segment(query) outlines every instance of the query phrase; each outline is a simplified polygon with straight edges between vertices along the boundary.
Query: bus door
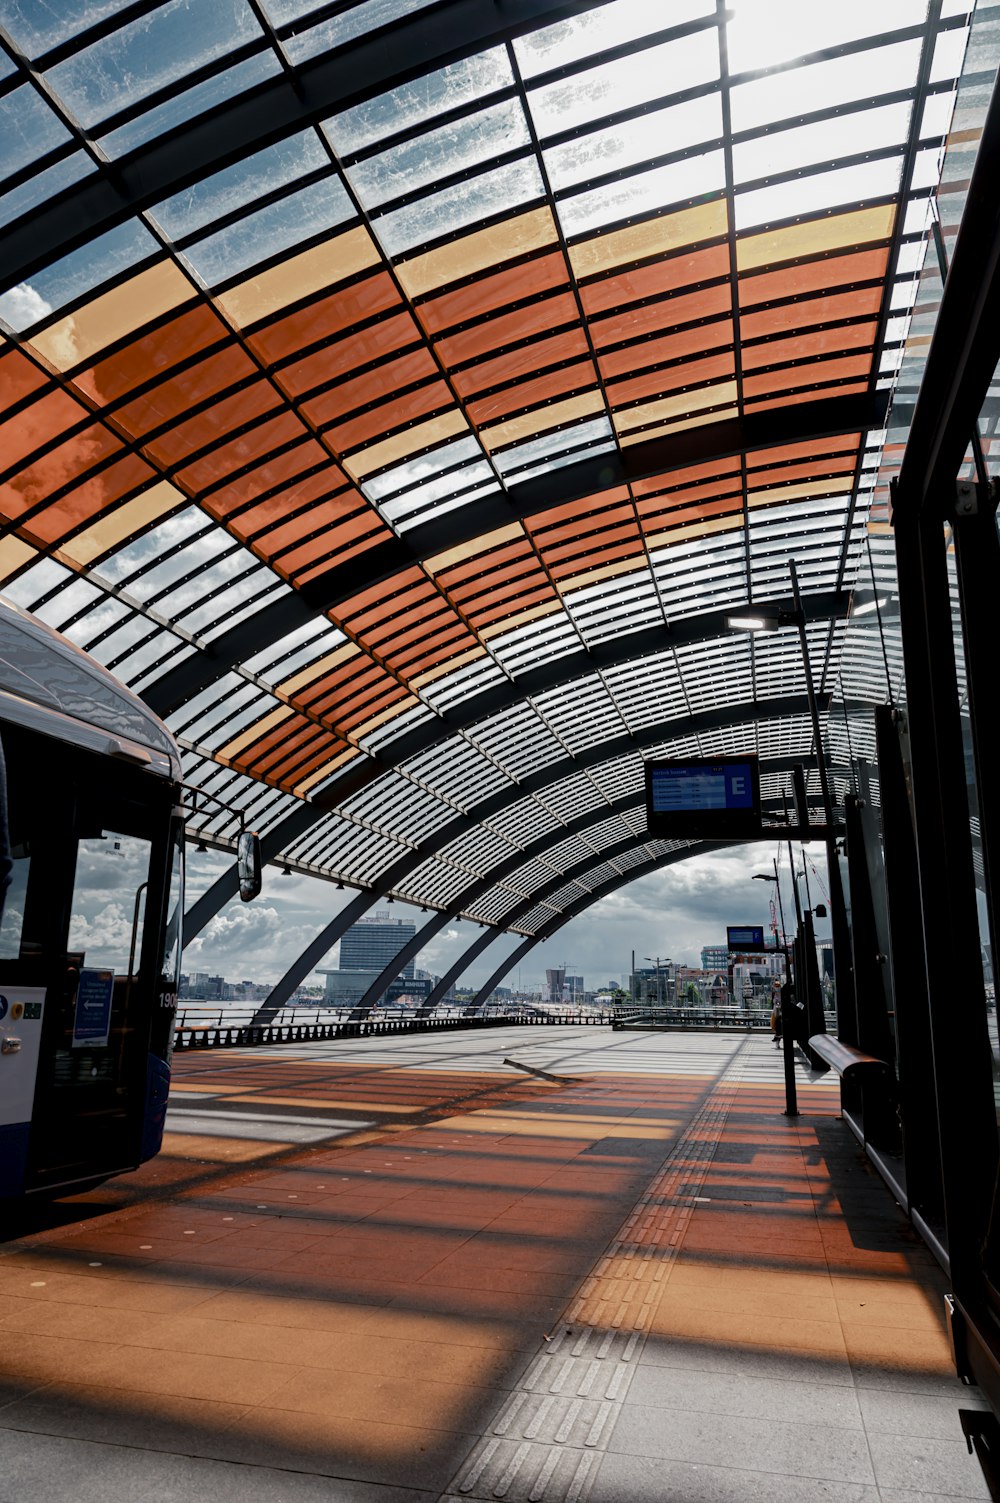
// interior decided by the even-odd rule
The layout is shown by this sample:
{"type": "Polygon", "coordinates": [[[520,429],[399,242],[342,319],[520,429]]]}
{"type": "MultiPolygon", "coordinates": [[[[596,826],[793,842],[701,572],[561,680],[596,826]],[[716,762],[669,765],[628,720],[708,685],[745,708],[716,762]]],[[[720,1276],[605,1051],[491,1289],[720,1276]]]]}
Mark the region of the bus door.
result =
{"type": "Polygon", "coordinates": [[[33,1107],[27,1144],[25,1189],[83,1182],[136,1166],[141,1161],[152,1017],[158,978],[159,927],[164,897],[170,798],[166,782],[149,773],[19,727],[4,728],[14,880],[9,888],[4,917],[5,944],[0,950],[0,989],[27,988],[42,1002],[33,1107]]]}

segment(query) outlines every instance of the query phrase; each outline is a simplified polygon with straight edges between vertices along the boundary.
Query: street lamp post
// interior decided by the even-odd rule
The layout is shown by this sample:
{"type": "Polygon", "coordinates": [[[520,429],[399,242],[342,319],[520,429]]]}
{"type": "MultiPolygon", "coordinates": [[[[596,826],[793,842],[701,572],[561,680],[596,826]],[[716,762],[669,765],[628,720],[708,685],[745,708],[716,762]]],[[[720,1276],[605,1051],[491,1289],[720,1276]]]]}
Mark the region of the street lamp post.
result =
{"type": "MultiPolygon", "coordinates": [[[[655,967],[656,1002],[659,1007],[660,1001],[660,995],[659,978],[661,965],[669,966],[671,962],[671,957],[653,957],[645,956],[643,958],[653,963],[655,967]]],[[[664,1006],[666,1003],[666,995],[664,994],[664,1006]]]]}
{"type": "Polygon", "coordinates": [[[790,970],[777,861],[776,856],[773,860],[773,874],[754,874],[753,880],[774,882],[776,887],[785,971],[785,978],[780,995],[780,1010],[782,1033],[782,1052],[786,1105],[784,1114],[788,1117],[798,1117],[795,1074],[794,1043],[792,1032],[792,995],[790,970]]]}
{"type": "MultiPolygon", "coordinates": [[[[834,805],[826,754],[822,739],[818,705],[808,648],[805,613],[803,608],[795,560],[789,559],[789,569],[792,599],[792,610],[771,606],[753,607],[753,614],[738,613],[729,617],[729,625],[736,630],[769,630],[791,626],[796,628],[800,647],[808,708],[811,722],[824,819],[830,898],[830,906],[838,1016],[842,1015],[842,1005],[851,1014],[855,1009],[853,972],[842,878],[839,864],[834,823],[834,805]]],[[[795,902],[798,911],[798,891],[792,865],[795,902]]],[[[817,1031],[823,1031],[826,1026],[821,1014],[817,1031]]],[[[791,863],[791,844],[789,840],[789,854],[791,863]]]]}

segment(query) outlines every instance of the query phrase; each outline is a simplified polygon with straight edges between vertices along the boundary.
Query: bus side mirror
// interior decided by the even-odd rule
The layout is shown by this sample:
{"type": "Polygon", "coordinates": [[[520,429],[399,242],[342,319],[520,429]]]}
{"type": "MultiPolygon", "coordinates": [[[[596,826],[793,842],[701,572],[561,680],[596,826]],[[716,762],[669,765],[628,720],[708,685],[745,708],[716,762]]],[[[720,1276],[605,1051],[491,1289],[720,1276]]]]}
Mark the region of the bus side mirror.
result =
{"type": "Polygon", "coordinates": [[[238,837],[237,852],[237,860],[240,898],[245,902],[258,897],[262,887],[262,863],[260,839],[256,832],[244,832],[238,837]]]}

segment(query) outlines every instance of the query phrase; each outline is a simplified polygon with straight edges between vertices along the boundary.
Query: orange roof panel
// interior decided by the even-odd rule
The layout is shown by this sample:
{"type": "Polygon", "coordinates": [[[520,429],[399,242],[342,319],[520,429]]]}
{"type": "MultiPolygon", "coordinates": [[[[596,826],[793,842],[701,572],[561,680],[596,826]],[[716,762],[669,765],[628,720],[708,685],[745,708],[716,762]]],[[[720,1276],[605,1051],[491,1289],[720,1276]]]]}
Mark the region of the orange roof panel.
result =
{"type": "Polygon", "coordinates": [[[293,397],[325,386],[338,378],[386,356],[414,345],[420,338],[420,332],[408,311],[389,316],[366,328],[336,340],[317,351],[281,369],[276,378],[281,388],[293,397]]]}
{"type": "Polygon", "coordinates": [[[132,340],[118,351],[74,375],[74,383],[96,401],[112,402],[145,383],[153,372],[166,372],[214,344],[233,341],[231,331],[215,311],[205,305],[198,305],[132,340]]]}
{"type": "Polygon", "coordinates": [[[401,303],[398,291],[387,271],[379,271],[365,276],[357,281],[255,330],[247,342],[269,363],[276,363],[311,345],[334,336],[401,303]]]}
{"type": "Polygon", "coordinates": [[[417,317],[430,335],[480,317],[491,309],[506,309],[522,299],[533,298],[543,291],[569,285],[569,277],[566,263],[560,251],[552,251],[504,270],[492,273],[419,303],[417,317]]]}
{"type": "Polygon", "coordinates": [[[538,302],[495,315],[489,319],[435,341],[435,349],[445,364],[452,368],[496,351],[535,335],[549,333],[578,323],[579,317],[576,301],[570,293],[559,292],[538,302]]]}

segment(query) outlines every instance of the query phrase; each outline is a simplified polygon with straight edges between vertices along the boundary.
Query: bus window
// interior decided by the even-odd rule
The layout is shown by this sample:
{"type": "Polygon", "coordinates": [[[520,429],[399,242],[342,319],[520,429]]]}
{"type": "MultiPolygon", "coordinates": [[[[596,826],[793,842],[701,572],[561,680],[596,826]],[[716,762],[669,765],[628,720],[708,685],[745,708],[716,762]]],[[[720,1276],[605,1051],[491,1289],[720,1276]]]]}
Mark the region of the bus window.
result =
{"type": "Polygon", "coordinates": [[[131,1004],[133,988],[138,991],[152,847],[147,839],[106,829],[79,839],[67,947],[79,967],[69,1040],[70,1058],[62,1060],[62,1078],[76,1085],[103,1082],[122,1087],[127,1035],[134,1027],[131,1004]]]}
{"type": "Polygon", "coordinates": [[[10,853],[10,881],[3,899],[2,920],[0,924],[0,960],[16,960],[20,955],[25,903],[30,863],[30,856],[26,848],[12,847],[10,853]]]}
{"type": "Polygon", "coordinates": [[[112,970],[117,977],[136,974],[142,950],[141,940],[152,845],[146,839],[106,829],[98,835],[81,838],[78,843],[76,869],[68,941],[69,952],[82,952],[87,969],[112,970]]]}

